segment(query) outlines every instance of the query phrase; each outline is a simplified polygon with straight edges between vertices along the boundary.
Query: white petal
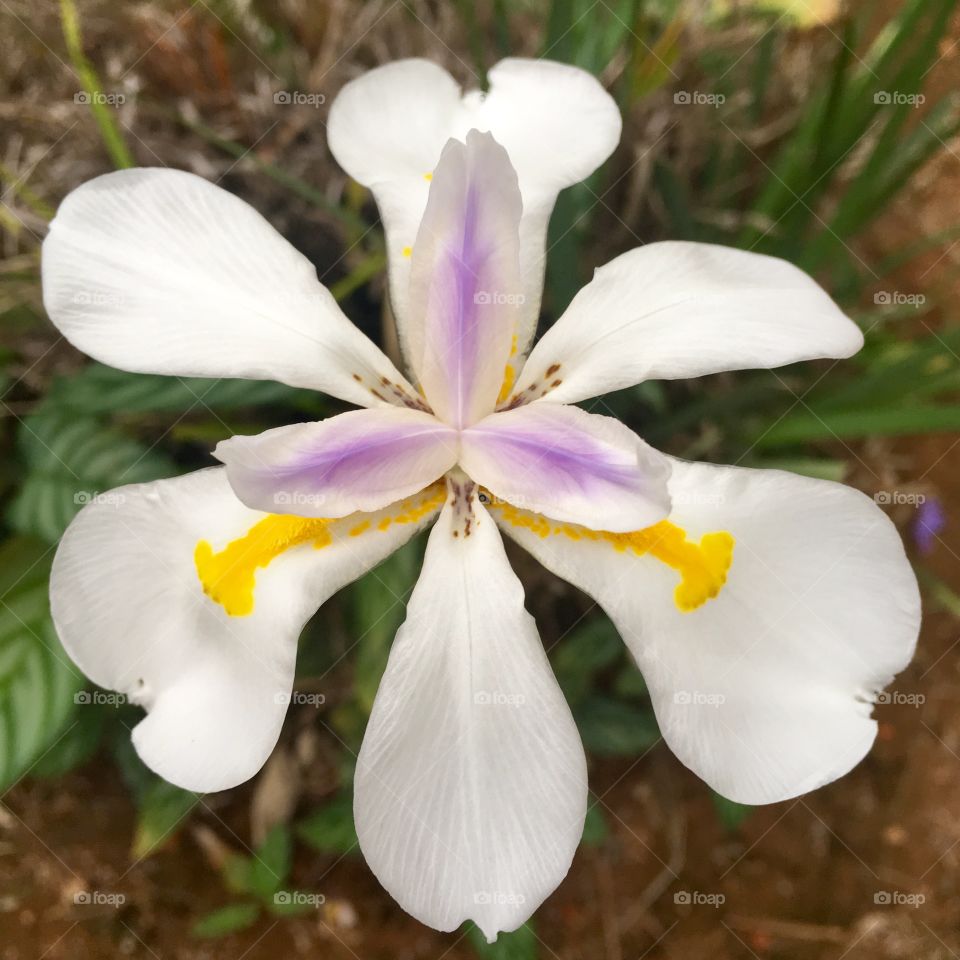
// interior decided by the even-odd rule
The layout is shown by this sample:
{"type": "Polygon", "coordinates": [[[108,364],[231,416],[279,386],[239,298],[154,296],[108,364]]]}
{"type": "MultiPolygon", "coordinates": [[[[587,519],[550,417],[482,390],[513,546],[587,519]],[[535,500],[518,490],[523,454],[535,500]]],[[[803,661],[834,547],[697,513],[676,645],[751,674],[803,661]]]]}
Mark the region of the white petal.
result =
{"type": "MultiPolygon", "coordinates": [[[[329,526],[330,542],[318,549],[313,539],[291,547],[264,566],[247,565],[255,579],[252,613],[231,616],[204,592],[194,559],[198,541],[207,541],[216,552],[244,535],[267,515],[245,508],[231,492],[224,468],[213,468],[174,479],[118,488],[85,507],[66,530],[55,558],[51,580],[51,606],[58,634],[67,652],[88,677],[146,707],[148,714],[133,731],[133,743],[144,762],[162,777],[189,790],[212,791],[229,788],[255,775],[275,745],[290,697],[298,637],[305,622],[331,594],[375,565],[421,528],[440,506],[409,522],[380,524],[397,510],[337,521],[329,526]],[[367,523],[363,534],[351,535],[360,523],[367,523]]],[[[229,568],[236,573],[235,554],[229,568]]]]}
{"type": "Polygon", "coordinates": [[[776,367],[801,360],[849,357],[864,344],[861,332],[811,277],[785,260],[717,245],[666,240],[629,251],[597,270],[592,281],[579,292],[561,318],[544,335],[530,355],[513,394],[568,404],[649,380],[689,378],[727,370],[776,367]]]}
{"type": "Polygon", "coordinates": [[[770,803],[805,793],[846,773],[868,752],[878,728],[871,716],[871,698],[911,661],[918,631],[920,608],[916,581],[894,525],[868,497],[843,485],[783,473],[675,461],[670,484],[673,507],[671,518],[693,542],[710,533],[726,531],[734,537],[732,564],[718,595],[686,613],[674,601],[679,575],[662,562],[601,539],[572,539],[499,512],[502,526],[547,567],[597,599],[618,627],[646,678],[663,736],[679,758],[720,794],[744,803],[770,803]]]}
{"type": "Polygon", "coordinates": [[[616,419],[565,406],[535,404],[495,413],[462,432],[460,464],[473,480],[504,501],[547,516],[554,520],[583,524],[597,529],[630,530],[664,519],[670,508],[666,482],[670,472],[670,460],[652,448],[616,419]]]}
{"type": "Polygon", "coordinates": [[[214,455],[225,464],[233,491],[247,506],[266,511],[314,517],[342,517],[357,511],[377,510],[425,488],[458,462],[458,433],[429,414],[411,409],[388,408],[375,410],[354,410],[317,422],[278,427],[255,436],[235,436],[218,444],[214,455]]]}
{"type": "Polygon", "coordinates": [[[386,404],[373,393],[396,388],[412,396],[411,388],[377,347],[347,320],[309,262],[244,201],[195,175],[178,170],[142,168],[113,172],[85,183],[64,198],[42,247],[43,302],[53,322],[74,346],[101,361],[126,370],[188,376],[274,379],[296,386],[317,389],[366,407],[386,404]]]}
{"type": "Polygon", "coordinates": [[[408,310],[409,259],[403,253],[412,246],[426,205],[430,176],[449,137],[463,140],[470,129],[490,132],[506,149],[517,172],[524,205],[520,229],[522,281],[525,298],[517,332],[519,353],[525,352],[535,332],[543,283],[547,224],[559,190],[585,179],[611,154],[619,139],[622,124],[616,104],[594,77],[578,68],[545,60],[506,59],[488,71],[489,92],[470,91],[461,98],[458,86],[443,69],[425,60],[403,60],[374,69],[345,86],[331,107],[328,129],[329,145],[338,162],[354,179],[373,190],[386,229],[389,255],[391,299],[405,353],[410,357],[410,326],[421,321],[408,310]]]}
{"type": "Polygon", "coordinates": [[[366,732],[355,775],[355,818],[361,848],[374,873],[404,909],[426,924],[448,932],[471,918],[489,939],[520,926],[565,876],[582,833],[587,794],[585,757],[572,716],[552,673],[531,617],[524,611],[522,587],[508,565],[500,537],[488,514],[478,505],[469,527],[462,514],[463,499],[456,508],[448,503],[430,536],[422,573],[409,604],[407,620],[397,635],[366,732]]]}

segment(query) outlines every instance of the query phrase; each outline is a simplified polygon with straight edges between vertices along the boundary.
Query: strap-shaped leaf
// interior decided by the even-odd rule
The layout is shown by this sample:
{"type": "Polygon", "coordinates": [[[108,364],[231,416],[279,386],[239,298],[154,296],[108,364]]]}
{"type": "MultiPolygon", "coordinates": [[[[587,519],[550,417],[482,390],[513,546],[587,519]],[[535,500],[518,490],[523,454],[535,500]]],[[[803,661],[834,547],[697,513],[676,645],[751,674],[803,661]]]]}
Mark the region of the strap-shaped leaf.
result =
{"type": "Polygon", "coordinates": [[[53,551],[43,544],[23,538],[14,538],[0,546],[0,790],[4,789],[26,773],[70,727],[70,720],[75,708],[75,694],[83,687],[83,678],[62,649],[50,619],[48,596],[48,573],[53,551]]]}
{"type": "Polygon", "coordinates": [[[7,520],[16,531],[50,542],[58,540],[69,522],[84,504],[97,497],[110,496],[113,488],[126,484],[143,482],[172,475],[176,469],[165,456],[123,433],[92,418],[78,418],[68,412],[36,415],[21,422],[18,439],[27,474],[22,486],[9,508],[7,520]]]}

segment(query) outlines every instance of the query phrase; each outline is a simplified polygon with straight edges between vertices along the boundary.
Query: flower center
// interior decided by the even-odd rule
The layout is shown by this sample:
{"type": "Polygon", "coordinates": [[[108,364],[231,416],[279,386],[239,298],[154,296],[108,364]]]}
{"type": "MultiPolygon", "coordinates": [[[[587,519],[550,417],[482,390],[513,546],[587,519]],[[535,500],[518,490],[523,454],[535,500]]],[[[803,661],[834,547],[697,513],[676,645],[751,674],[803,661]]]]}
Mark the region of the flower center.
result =
{"type": "Polygon", "coordinates": [[[523,510],[493,498],[485,490],[481,495],[481,500],[487,508],[498,512],[502,520],[514,526],[526,528],[542,538],[561,535],[575,541],[585,540],[608,543],[618,552],[630,552],[638,556],[650,555],[679,573],[681,579],[674,592],[674,601],[680,612],[691,612],[717,596],[725,584],[732,561],[735,539],[729,532],[722,531],[704,534],[698,543],[691,542],[682,528],[666,520],[640,530],[622,533],[594,530],[573,524],[557,523],[542,515],[523,510]]]}
{"type": "Polygon", "coordinates": [[[441,505],[447,495],[444,483],[436,483],[412,497],[377,513],[368,515],[356,514],[340,519],[307,518],[283,514],[270,514],[255,524],[242,536],[229,542],[224,548],[216,552],[207,540],[199,540],[194,553],[196,571],[205,594],[219,604],[229,616],[247,616],[253,612],[257,570],[266,567],[276,558],[291,548],[311,543],[315,549],[322,549],[339,540],[388,530],[394,524],[404,524],[416,522],[441,505]]]}

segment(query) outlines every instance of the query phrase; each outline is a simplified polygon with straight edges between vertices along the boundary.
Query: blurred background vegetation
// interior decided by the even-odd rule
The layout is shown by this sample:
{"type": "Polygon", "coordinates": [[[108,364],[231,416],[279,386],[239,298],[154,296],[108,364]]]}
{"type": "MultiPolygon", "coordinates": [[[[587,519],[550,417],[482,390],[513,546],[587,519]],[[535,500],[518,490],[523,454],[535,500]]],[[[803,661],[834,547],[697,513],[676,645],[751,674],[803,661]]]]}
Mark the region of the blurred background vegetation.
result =
{"type": "MultiPolygon", "coordinates": [[[[925,556],[945,548],[949,501],[933,470],[960,434],[960,327],[954,306],[960,221],[954,151],[960,122],[953,48],[960,42],[956,0],[852,5],[806,0],[539,0],[441,3],[208,0],[129,3],[0,0],[0,192],[0,790],[0,827],[40,842],[8,871],[22,886],[0,905],[17,927],[9,956],[100,956],[112,944],[135,956],[211,956],[209,942],[224,937],[235,957],[269,946],[307,954],[321,941],[337,956],[437,955],[515,957],[673,955],[662,937],[670,915],[645,916],[684,867],[669,815],[645,828],[614,788],[644,782],[663,752],[643,682],[610,624],[589,600],[514,555],[555,670],[580,725],[595,788],[571,897],[553,897],[528,926],[490,948],[472,931],[442,938],[406,919],[362,869],[350,812],[352,767],[387,654],[420,566],[421,537],[327,604],[303,634],[295,702],[276,753],[253,783],[213,798],[185,793],[148,773],[129,746],[139,711],[86,684],[64,655],[48,617],[47,578],[55,542],[86,499],[118,485],[177,475],[211,463],[208,451],[223,437],[340,412],[338,402],[278,384],[169,378],[125,373],[88,361],[59,338],[41,309],[38,256],[46,224],[69,189],[110,168],[144,165],[188,168],[245,197],[310,258],[350,315],[378,340],[384,320],[384,244],[374,204],[333,163],[324,139],[325,112],[342,83],[379,62],[411,55],[432,56],[472,88],[503,55],[543,56],[579,65],[601,78],[625,113],[622,145],[600,172],[562,195],[551,223],[544,324],[556,318],[595,267],[639,243],[666,238],[720,242],[784,257],[815,274],[864,329],[867,347],[852,360],[645,385],[586,405],[613,411],[659,448],[684,457],[780,468],[853,483],[886,499],[914,547],[933,606],[957,615],[956,583],[925,556]],[[51,904],[51,890],[88,889],[92,881],[132,891],[125,906],[91,920],[51,904]],[[586,908],[584,888],[601,900],[629,869],[632,907],[610,919],[603,904],[586,908]],[[277,104],[276,91],[317,94],[318,106],[277,104]],[[651,854],[629,868],[626,831],[651,854]],[[307,904],[284,903],[278,891],[313,893],[307,904]]],[[[855,932],[853,908],[838,919],[825,908],[808,934],[725,923],[723,946],[708,940],[721,925],[716,913],[696,926],[696,950],[730,956],[800,955],[797,943],[838,956],[855,932]]],[[[683,779],[678,789],[706,824],[705,855],[764,832],[770,822],[683,779]]]]}

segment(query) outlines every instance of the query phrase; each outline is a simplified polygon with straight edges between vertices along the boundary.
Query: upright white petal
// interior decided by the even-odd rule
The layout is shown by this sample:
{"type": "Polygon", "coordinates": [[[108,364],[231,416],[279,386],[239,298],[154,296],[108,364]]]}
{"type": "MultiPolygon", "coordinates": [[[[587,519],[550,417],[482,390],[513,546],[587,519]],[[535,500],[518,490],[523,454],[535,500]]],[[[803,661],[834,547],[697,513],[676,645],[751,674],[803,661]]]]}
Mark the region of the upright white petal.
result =
{"type": "Polygon", "coordinates": [[[149,712],[133,731],[133,742],[144,763],[164,778],[189,790],[212,791],[230,788],[257,773],[275,745],[290,698],[298,637],[305,622],[331,594],[381,561],[433,517],[441,504],[422,511],[393,509],[338,521],[325,528],[330,539],[314,537],[297,542],[289,524],[258,540],[250,531],[267,516],[244,507],[232,493],[223,468],[212,468],[170,480],[118,488],[85,507],[66,531],[56,554],[51,579],[51,609],[64,648],[84,673],[100,686],[120,692],[149,712]],[[253,606],[249,612],[228,614],[223,604],[246,591],[253,606]],[[196,556],[200,541],[210,545],[205,562],[207,595],[199,577],[196,556]],[[270,551],[284,535],[294,543],[270,560],[270,551]],[[404,522],[382,522],[403,512],[404,522]],[[221,552],[232,542],[239,542],[232,552],[221,552]]]}
{"type": "Polygon", "coordinates": [[[430,405],[440,418],[457,427],[469,425],[494,410],[501,388],[523,298],[519,273],[519,228],[521,205],[516,176],[505,150],[490,135],[471,131],[463,144],[453,138],[446,144],[431,185],[429,201],[413,249],[410,305],[423,324],[410,328],[410,362],[430,405]]]}
{"type": "Polygon", "coordinates": [[[488,72],[489,90],[485,95],[476,89],[461,95],[460,88],[442,68],[426,60],[413,59],[394,62],[370,71],[345,86],[331,107],[328,129],[329,146],[340,165],[356,180],[374,191],[387,234],[391,296],[404,350],[410,355],[411,327],[422,320],[408,308],[409,259],[404,252],[411,248],[428,199],[429,178],[449,137],[463,140],[470,129],[490,132],[506,148],[518,176],[524,206],[520,229],[522,281],[525,299],[518,323],[518,352],[524,353],[535,333],[543,282],[547,225],[559,190],[585,179],[611,154],[619,139],[622,124],[616,104],[594,77],[578,68],[545,60],[505,59],[488,72]]]}
{"type": "Polygon", "coordinates": [[[849,357],[863,345],[862,333],[811,277],[785,260],[723,246],[683,241],[663,241],[632,250],[602,266],[533,349],[514,390],[514,397],[571,403],[650,380],[688,378],[728,370],[776,367],[801,360],[849,357]]]}
{"type": "MultiPolygon", "coordinates": [[[[718,792],[736,801],[755,804],[783,800],[807,792],[846,773],[868,752],[878,728],[871,716],[871,700],[912,659],[921,609],[916,581],[894,525],[868,497],[843,485],[783,473],[675,461],[670,483],[673,510],[670,520],[701,553],[686,562],[686,588],[677,570],[626,542],[586,534],[576,538],[552,532],[518,513],[496,512],[503,527],[548,568],[597,599],[616,624],[646,678],[663,736],[678,757],[718,792]],[[685,611],[679,605],[697,594],[701,604],[685,611]],[[732,564],[728,546],[722,535],[733,537],[732,564]]],[[[673,561],[683,547],[675,532],[658,528],[655,547],[673,561]]]]}
{"type": "Polygon", "coordinates": [[[130,371],[189,376],[270,379],[322,391],[363,406],[384,405],[399,392],[413,398],[414,392],[381,351],[344,316],[328,290],[318,282],[315,267],[243,200],[197,176],[179,170],[142,168],[105,174],[76,188],[63,200],[42,247],[43,302],[52,321],[75,347],[103,362],[130,371]]]}
{"type": "Polygon", "coordinates": [[[472,520],[465,518],[463,494],[446,506],[430,536],[422,573],[408,606],[408,618],[396,638],[365,735],[356,770],[355,817],[360,846],[373,872],[404,909],[423,922],[448,932],[471,918],[489,939],[520,926],[565,876],[582,832],[587,796],[585,759],[575,724],[549,665],[532,618],[524,611],[522,587],[510,568],[494,523],[474,498],[472,520]]]}

